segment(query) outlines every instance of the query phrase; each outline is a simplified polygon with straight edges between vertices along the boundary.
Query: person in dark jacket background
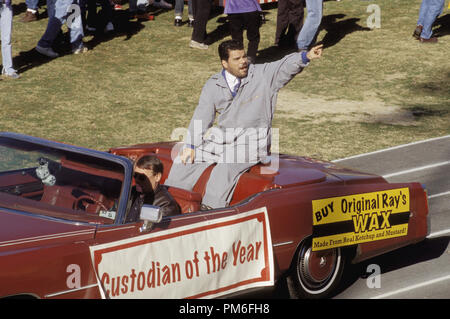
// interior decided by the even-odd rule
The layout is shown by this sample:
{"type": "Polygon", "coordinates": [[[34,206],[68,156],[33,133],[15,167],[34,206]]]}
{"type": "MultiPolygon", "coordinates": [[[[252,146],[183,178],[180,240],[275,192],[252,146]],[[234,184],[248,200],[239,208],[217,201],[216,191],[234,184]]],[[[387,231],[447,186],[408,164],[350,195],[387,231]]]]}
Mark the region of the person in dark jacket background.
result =
{"type": "Polygon", "coordinates": [[[301,30],[303,25],[304,9],[304,0],[278,0],[277,19],[275,39],[275,45],[281,47],[290,47],[295,45],[296,41],[301,30]]]}
{"type": "Polygon", "coordinates": [[[194,18],[193,29],[191,40],[189,45],[191,48],[202,49],[206,50],[209,46],[205,44],[207,37],[207,23],[213,6],[212,0],[192,0],[192,6],[194,18]]]}
{"type": "Polygon", "coordinates": [[[261,12],[261,8],[257,0],[227,0],[225,4],[225,14],[227,14],[230,22],[230,28],[232,39],[243,43],[243,32],[245,28],[247,33],[248,45],[247,56],[250,64],[255,62],[260,40],[261,12]]]}
{"type": "Polygon", "coordinates": [[[161,212],[163,217],[168,216],[176,215],[181,213],[180,207],[170,194],[165,186],[159,183],[163,173],[163,163],[155,156],[149,155],[145,155],[138,160],[135,164],[134,172],[134,176],[136,183],[136,187],[135,198],[127,219],[127,221],[137,221],[139,218],[140,211],[143,204],[148,204],[160,207],[161,212]]]}

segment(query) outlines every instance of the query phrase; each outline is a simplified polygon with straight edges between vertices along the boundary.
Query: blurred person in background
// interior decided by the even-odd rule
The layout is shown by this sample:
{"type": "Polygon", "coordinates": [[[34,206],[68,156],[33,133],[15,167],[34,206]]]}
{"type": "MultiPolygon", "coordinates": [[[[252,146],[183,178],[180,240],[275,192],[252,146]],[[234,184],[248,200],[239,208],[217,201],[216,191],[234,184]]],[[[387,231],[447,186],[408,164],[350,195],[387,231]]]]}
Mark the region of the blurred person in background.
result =
{"type": "Polygon", "coordinates": [[[154,3],[154,0],[130,0],[129,3],[129,18],[131,19],[148,20],[152,20],[154,19],[153,15],[149,14],[147,11],[148,6],[154,3]]]}
{"type": "Polygon", "coordinates": [[[208,49],[208,45],[205,43],[207,35],[206,28],[209,17],[212,7],[212,0],[192,0],[193,11],[194,17],[194,21],[193,30],[190,43],[190,47],[198,49],[204,49],[202,50],[208,49]]]}
{"type": "Polygon", "coordinates": [[[27,9],[24,16],[21,21],[24,22],[30,22],[38,20],[39,16],[38,8],[39,0],[25,0],[25,1],[27,8],[27,9]]]}
{"type": "Polygon", "coordinates": [[[303,51],[307,51],[311,45],[316,35],[321,23],[323,12],[323,0],[306,0],[307,16],[302,28],[297,38],[297,46],[298,50],[303,51]]]}
{"type": "Polygon", "coordinates": [[[275,39],[275,45],[281,47],[289,47],[294,45],[300,32],[302,28],[304,15],[304,0],[278,0],[277,19],[275,39]]]}
{"type": "Polygon", "coordinates": [[[437,37],[432,37],[432,27],[437,18],[443,11],[445,0],[422,0],[422,1],[419,13],[419,17],[416,28],[413,33],[413,37],[414,37],[422,43],[437,43],[438,41],[437,37]]]}
{"type": "MultiPolygon", "coordinates": [[[[175,2],[175,6],[174,10],[175,16],[174,25],[177,26],[181,26],[182,24],[182,20],[184,8],[184,0],[176,0],[175,2]]],[[[193,13],[192,0],[188,0],[188,27],[193,27],[194,19],[193,13]]]]}
{"type": "Polygon", "coordinates": [[[16,79],[20,77],[16,70],[13,68],[12,55],[11,37],[13,20],[13,11],[11,5],[11,0],[3,0],[0,4],[0,16],[1,40],[2,62],[2,73],[3,77],[11,78],[16,79]]]}
{"type": "Polygon", "coordinates": [[[161,0],[157,1],[155,0],[153,4],[154,7],[165,9],[172,9],[172,5],[171,4],[166,2],[167,1],[161,0]]]}
{"type": "Polygon", "coordinates": [[[112,23],[113,15],[113,4],[108,0],[87,0],[87,18],[86,29],[91,32],[95,32],[103,20],[106,24],[104,28],[104,32],[109,32],[114,31],[114,27],[112,23]],[[97,3],[100,3],[102,9],[101,10],[102,15],[100,15],[97,11],[97,3]],[[101,16],[104,19],[100,19],[101,16]]]}
{"type": "Polygon", "coordinates": [[[78,5],[78,1],[68,0],[47,0],[48,23],[46,30],[36,46],[36,51],[50,58],[55,58],[60,55],[54,51],[52,47],[57,37],[61,30],[62,25],[67,22],[67,26],[69,30],[72,53],[77,54],[83,53],[88,51],[87,47],[85,47],[82,40],[84,36],[80,6],[78,5]]]}
{"type": "Polygon", "coordinates": [[[254,63],[256,59],[260,38],[261,14],[262,10],[257,0],[226,0],[224,13],[227,14],[230,24],[230,28],[232,39],[243,43],[243,33],[245,28],[246,34],[248,41],[247,57],[249,63],[254,63]]]}

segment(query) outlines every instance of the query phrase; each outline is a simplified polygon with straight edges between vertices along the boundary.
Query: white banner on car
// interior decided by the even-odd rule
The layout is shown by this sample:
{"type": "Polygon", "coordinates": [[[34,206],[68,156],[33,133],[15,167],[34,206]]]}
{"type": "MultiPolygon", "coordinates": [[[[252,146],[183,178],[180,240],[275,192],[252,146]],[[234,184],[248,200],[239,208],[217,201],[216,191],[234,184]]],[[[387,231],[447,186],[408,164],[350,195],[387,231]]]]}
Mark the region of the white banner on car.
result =
{"type": "Polygon", "coordinates": [[[274,284],[274,271],[272,245],[267,211],[264,207],[259,209],[226,217],[206,221],[114,242],[90,247],[92,259],[102,293],[105,298],[211,298],[254,287],[270,286],[274,284]]]}

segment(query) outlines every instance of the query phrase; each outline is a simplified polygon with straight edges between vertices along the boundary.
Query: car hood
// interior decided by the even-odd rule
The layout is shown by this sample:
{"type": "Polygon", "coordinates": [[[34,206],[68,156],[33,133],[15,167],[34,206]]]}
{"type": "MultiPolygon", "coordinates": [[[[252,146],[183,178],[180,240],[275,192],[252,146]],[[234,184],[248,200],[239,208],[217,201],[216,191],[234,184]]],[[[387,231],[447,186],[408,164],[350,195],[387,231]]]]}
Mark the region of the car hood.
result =
{"type": "Polygon", "coordinates": [[[275,182],[280,185],[285,184],[297,184],[300,182],[303,184],[309,184],[321,182],[326,180],[333,182],[339,181],[340,183],[347,184],[385,183],[386,182],[381,176],[365,172],[358,171],[353,169],[338,165],[332,162],[307,157],[279,154],[279,174],[275,178],[275,182]]]}
{"type": "Polygon", "coordinates": [[[96,227],[83,224],[57,220],[45,217],[7,211],[0,208],[0,253],[7,251],[47,245],[51,245],[90,239],[94,238],[96,227]]]}

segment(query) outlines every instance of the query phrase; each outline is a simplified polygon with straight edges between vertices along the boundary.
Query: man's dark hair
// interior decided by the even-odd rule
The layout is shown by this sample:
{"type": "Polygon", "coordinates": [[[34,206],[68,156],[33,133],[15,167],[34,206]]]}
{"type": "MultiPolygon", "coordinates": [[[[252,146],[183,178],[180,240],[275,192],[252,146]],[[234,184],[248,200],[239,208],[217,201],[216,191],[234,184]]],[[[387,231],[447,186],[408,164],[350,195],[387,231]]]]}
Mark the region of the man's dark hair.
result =
{"type": "Polygon", "coordinates": [[[153,155],[144,155],[136,162],[136,166],[142,169],[151,169],[155,175],[159,173],[163,174],[163,165],[159,158],[153,155]]]}
{"type": "Polygon", "coordinates": [[[220,59],[223,60],[228,61],[229,55],[229,51],[232,50],[244,50],[244,46],[242,42],[241,41],[233,40],[226,40],[221,43],[218,48],[218,51],[220,59]]]}

